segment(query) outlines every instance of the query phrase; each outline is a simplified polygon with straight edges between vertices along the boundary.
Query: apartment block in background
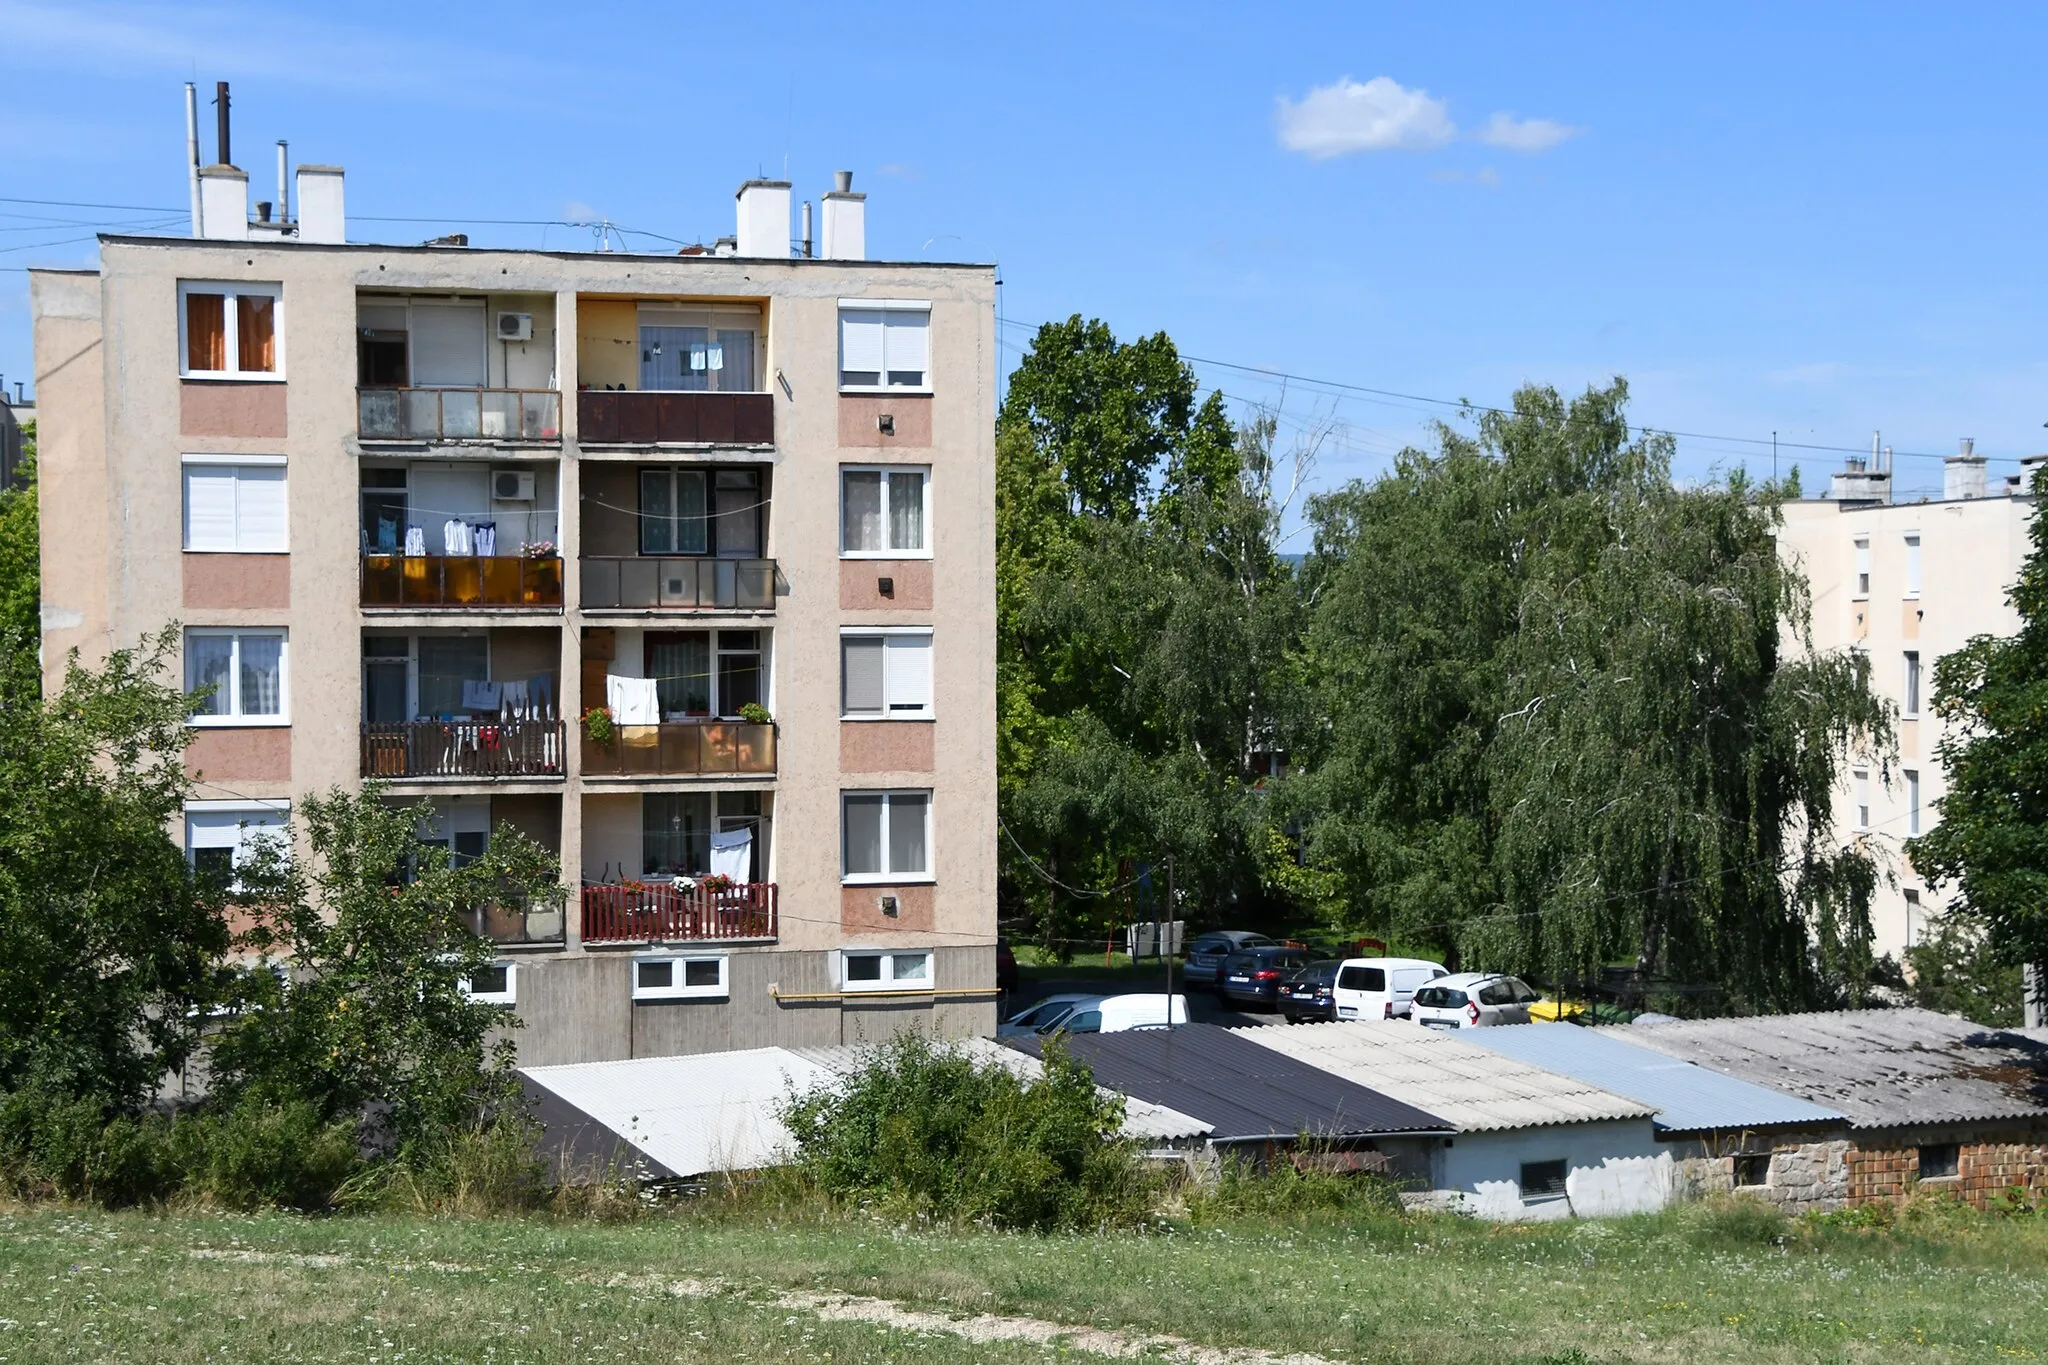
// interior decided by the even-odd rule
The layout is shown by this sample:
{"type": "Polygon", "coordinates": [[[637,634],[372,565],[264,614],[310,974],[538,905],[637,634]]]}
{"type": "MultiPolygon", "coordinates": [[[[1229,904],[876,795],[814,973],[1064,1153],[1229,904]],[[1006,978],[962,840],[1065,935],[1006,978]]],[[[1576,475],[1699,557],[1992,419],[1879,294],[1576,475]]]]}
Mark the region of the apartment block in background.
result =
{"type": "Polygon", "coordinates": [[[755,180],[739,190],[737,240],[665,256],[347,243],[339,169],[299,167],[296,219],[249,218],[239,171],[200,171],[206,232],[192,238],[104,236],[97,272],[34,271],[32,283],[41,427],[45,657],[53,678],[73,647],[90,659],[180,621],[184,685],[213,689],[193,719],[187,762],[198,792],[178,833],[193,857],[229,867],[308,794],[379,780],[395,799],[432,803],[420,835],[469,858],[508,826],[559,852],[566,873],[561,904],[477,906],[474,924],[504,951],[473,989],[518,1011],[522,1060],[535,1064],[868,1038],[913,1024],[952,1034],[993,1031],[995,995],[994,274],[990,267],[863,260],[865,201],[844,182],[824,199],[825,255],[791,247],[789,186],[755,180]]]}

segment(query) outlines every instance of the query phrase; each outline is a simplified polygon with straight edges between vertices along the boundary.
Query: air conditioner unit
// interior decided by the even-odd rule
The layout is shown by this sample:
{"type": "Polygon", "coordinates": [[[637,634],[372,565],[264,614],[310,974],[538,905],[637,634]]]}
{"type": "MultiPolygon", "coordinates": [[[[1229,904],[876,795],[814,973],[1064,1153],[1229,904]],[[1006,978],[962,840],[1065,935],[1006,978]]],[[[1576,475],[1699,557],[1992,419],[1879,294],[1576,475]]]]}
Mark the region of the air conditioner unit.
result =
{"type": "Polygon", "coordinates": [[[496,319],[496,337],[502,342],[526,342],[533,337],[533,318],[531,313],[509,312],[499,312],[496,319]]]}
{"type": "Polygon", "coordinates": [[[532,502],[536,495],[536,475],[532,472],[510,471],[498,471],[493,474],[493,496],[495,500],[507,502],[532,502]]]}

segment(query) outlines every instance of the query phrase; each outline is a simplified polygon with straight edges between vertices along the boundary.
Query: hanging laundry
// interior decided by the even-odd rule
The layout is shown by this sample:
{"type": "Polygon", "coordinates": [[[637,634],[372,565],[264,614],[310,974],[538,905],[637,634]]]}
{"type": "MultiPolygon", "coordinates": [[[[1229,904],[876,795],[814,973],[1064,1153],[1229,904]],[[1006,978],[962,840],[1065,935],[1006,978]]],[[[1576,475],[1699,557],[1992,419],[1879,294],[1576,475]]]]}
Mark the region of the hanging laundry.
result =
{"type": "Polygon", "coordinates": [[[607,699],[615,725],[657,725],[660,721],[659,705],[655,680],[607,675],[607,699]]]}
{"type": "Polygon", "coordinates": [[[736,883],[748,882],[751,877],[752,834],[750,829],[715,832],[710,837],[709,865],[711,874],[726,876],[736,883]]]}
{"type": "Polygon", "coordinates": [[[690,349],[690,370],[695,371],[704,371],[707,366],[706,347],[696,346],[690,349]]]}
{"type": "Polygon", "coordinates": [[[715,344],[707,347],[707,357],[708,369],[712,371],[720,371],[724,368],[723,359],[722,345],[715,344]]]}
{"type": "Polygon", "coordinates": [[[465,680],[462,685],[462,705],[466,710],[496,714],[502,707],[502,684],[492,681],[465,680]]]}
{"type": "Polygon", "coordinates": [[[514,721],[528,719],[531,714],[528,683],[524,681],[508,681],[501,684],[502,699],[501,710],[507,718],[514,721]]]}
{"type": "Polygon", "coordinates": [[[444,553],[450,556],[461,556],[473,553],[473,541],[470,525],[466,522],[452,519],[444,523],[444,553]]]}
{"type": "Polygon", "coordinates": [[[554,715],[553,682],[552,678],[546,675],[539,675],[527,681],[533,706],[533,713],[537,719],[552,720],[554,715]]]}
{"type": "Polygon", "coordinates": [[[477,522],[474,527],[474,537],[475,553],[482,557],[491,557],[495,555],[495,544],[496,532],[495,521],[477,522]]]}
{"type": "Polygon", "coordinates": [[[420,557],[425,556],[426,549],[423,529],[417,526],[409,526],[405,532],[404,551],[405,556],[420,557]]]}

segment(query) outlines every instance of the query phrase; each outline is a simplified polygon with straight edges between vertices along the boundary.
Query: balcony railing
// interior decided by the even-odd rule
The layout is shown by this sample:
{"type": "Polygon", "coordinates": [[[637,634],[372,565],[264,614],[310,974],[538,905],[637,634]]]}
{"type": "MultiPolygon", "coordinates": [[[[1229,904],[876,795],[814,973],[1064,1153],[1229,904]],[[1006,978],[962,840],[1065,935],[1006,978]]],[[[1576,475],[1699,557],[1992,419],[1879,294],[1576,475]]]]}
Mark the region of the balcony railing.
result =
{"type": "Polygon", "coordinates": [[[495,903],[481,907],[473,907],[460,912],[473,932],[501,944],[529,944],[560,943],[564,940],[565,912],[560,902],[544,907],[523,906],[515,903],[495,903]]]}
{"type": "Polygon", "coordinates": [[[670,558],[651,557],[586,557],[581,560],[581,596],[583,609],[771,610],[775,609],[776,560],[764,559],[670,558]]]}
{"type": "Polygon", "coordinates": [[[566,728],[562,721],[512,721],[457,720],[370,724],[361,727],[361,776],[379,778],[437,778],[558,777],[564,773],[566,728]]]}
{"type": "Polygon", "coordinates": [[[707,720],[653,725],[617,727],[611,742],[600,744],[584,735],[581,760],[586,777],[772,775],[776,770],[776,730],[773,724],[707,720]]]}
{"type": "Polygon", "coordinates": [[[678,889],[669,884],[628,882],[621,884],[588,884],[582,888],[582,939],[587,943],[622,942],[670,943],[733,940],[773,940],[778,934],[777,886],[773,883],[740,883],[716,892],[702,888],[678,889]]]}
{"type": "Polygon", "coordinates": [[[359,437],[364,440],[445,442],[464,441],[558,442],[560,438],[560,394],[554,390],[365,388],[358,390],[359,437]]]}
{"type": "Polygon", "coordinates": [[[770,393],[719,393],[715,392],[584,390],[578,392],[579,442],[603,444],[693,444],[765,447],[774,443],[774,402],[770,393]]]}
{"type": "Polygon", "coordinates": [[[563,563],[559,557],[499,556],[438,556],[366,555],[362,563],[360,601],[364,608],[433,608],[456,607],[560,608],[564,604],[563,563]]]}

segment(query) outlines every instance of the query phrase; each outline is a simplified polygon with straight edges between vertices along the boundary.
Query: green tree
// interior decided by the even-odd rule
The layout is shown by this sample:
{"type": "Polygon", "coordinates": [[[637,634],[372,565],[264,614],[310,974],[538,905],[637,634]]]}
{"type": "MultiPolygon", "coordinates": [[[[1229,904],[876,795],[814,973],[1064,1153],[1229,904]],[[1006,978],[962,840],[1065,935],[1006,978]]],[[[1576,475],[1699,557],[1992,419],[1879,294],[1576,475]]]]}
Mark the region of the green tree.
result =
{"type": "MultiPolygon", "coordinates": [[[[1947,794],[1939,801],[1939,823],[1906,846],[1909,858],[1933,888],[1954,887],[1949,913],[1984,931],[1989,949],[2006,963],[2048,964],[2048,524],[2037,514],[2030,526],[2031,550],[2008,597],[2020,618],[2019,632],[2009,637],[1979,636],[1936,663],[1934,709],[1942,728],[1937,752],[1948,778],[1947,794]]],[[[2038,470],[2031,490],[2037,506],[2048,490],[2038,470]]]]}
{"type": "Polygon", "coordinates": [[[1919,942],[1906,950],[1907,964],[1913,973],[1910,988],[1913,1002],[1924,1009],[1959,1015],[1987,1027],[2018,1027],[2023,1021],[2021,972],[2017,966],[2002,960],[1989,948],[1983,928],[1968,912],[1936,916],[1919,942]]]}
{"type": "Polygon", "coordinates": [[[4,650],[9,666],[39,668],[38,647],[40,636],[40,580],[37,484],[35,480],[36,423],[24,424],[24,450],[18,470],[19,486],[0,488],[0,650],[4,650]]]}

